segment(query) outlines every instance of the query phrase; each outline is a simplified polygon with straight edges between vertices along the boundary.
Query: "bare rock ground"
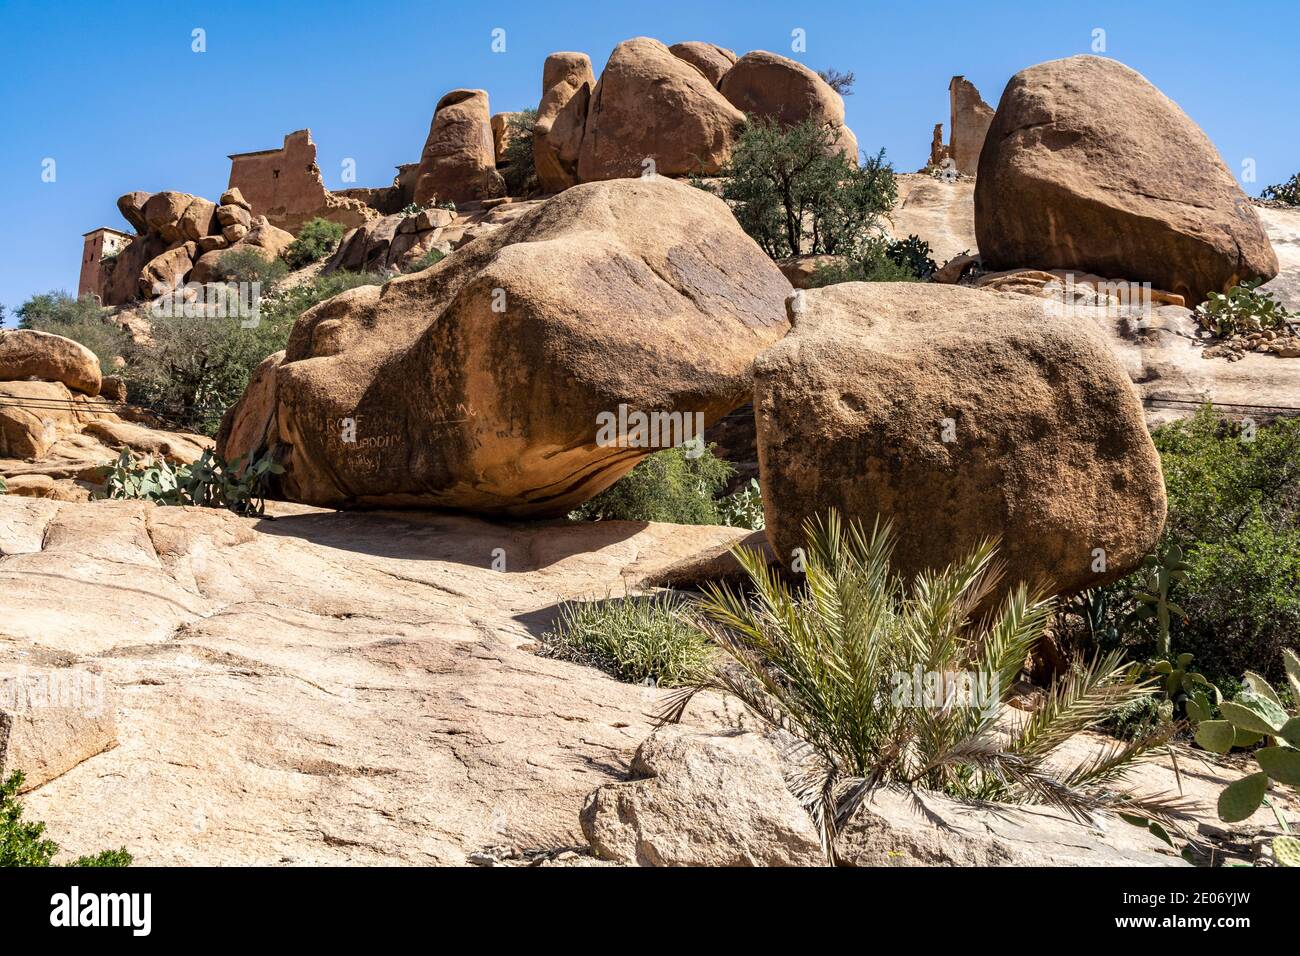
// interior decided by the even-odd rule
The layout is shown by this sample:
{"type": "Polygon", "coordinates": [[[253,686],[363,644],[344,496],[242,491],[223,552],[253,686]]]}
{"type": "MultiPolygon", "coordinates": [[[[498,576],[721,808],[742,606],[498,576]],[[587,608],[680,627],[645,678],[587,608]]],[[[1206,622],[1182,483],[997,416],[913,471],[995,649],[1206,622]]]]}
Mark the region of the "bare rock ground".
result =
{"type": "MultiPolygon", "coordinates": [[[[29,812],[70,855],[125,845],[140,864],[458,864],[486,846],[560,847],[582,843],[578,815],[586,795],[601,784],[623,778],[631,755],[652,730],[649,717],[667,691],[621,684],[595,670],[535,656],[527,649],[564,600],[615,595],[682,558],[745,536],[744,530],[630,523],[506,525],[452,516],[330,513],[287,506],[275,520],[240,518],[225,512],[124,502],[69,503],[0,495],[0,675],[33,674],[74,666],[101,673],[116,716],[116,745],[26,795],[29,812]]],[[[733,719],[707,704],[693,716],[717,726],[733,719]]]]}

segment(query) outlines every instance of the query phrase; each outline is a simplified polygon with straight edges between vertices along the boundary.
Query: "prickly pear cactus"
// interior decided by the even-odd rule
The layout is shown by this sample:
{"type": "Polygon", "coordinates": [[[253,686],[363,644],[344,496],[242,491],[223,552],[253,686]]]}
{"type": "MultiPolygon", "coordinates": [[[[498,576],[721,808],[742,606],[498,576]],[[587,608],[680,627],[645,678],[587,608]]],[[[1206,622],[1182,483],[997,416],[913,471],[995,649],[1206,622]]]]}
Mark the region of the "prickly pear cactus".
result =
{"type": "Polygon", "coordinates": [[[1288,867],[1300,867],[1300,838],[1289,836],[1284,836],[1273,839],[1272,846],[1274,858],[1279,866],[1288,867]]]}
{"type": "MultiPolygon", "coordinates": [[[[1224,754],[1234,747],[1252,746],[1270,737],[1272,742],[1255,753],[1260,770],[1229,785],[1219,797],[1218,810],[1221,819],[1231,823],[1247,819],[1264,803],[1271,787],[1277,784],[1300,790],[1300,717],[1287,713],[1277,693],[1262,676],[1248,672],[1245,677],[1246,691],[1234,701],[1224,701],[1219,704],[1220,719],[1202,721],[1197,725],[1196,740],[1205,750],[1224,754]]],[[[1286,649],[1283,653],[1289,686],[1294,699],[1300,700],[1300,657],[1286,649]]],[[[1290,836],[1276,840],[1285,844],[1282,853],[1293,859],[1300,842],[1290,836]]]]}

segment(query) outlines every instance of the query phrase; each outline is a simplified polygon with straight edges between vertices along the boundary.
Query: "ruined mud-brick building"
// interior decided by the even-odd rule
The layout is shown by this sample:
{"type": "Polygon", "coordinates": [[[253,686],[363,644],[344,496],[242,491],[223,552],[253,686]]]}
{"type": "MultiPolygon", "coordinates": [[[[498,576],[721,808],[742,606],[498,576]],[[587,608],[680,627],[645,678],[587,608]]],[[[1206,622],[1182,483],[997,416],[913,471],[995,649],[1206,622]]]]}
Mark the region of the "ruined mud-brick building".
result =
{"type": "Polygon", "coordinates": [[[949,142],[945,145],[942,140],[942,124],[936,124],[931,143],[929,166],[944,166],[944,160],[952,160],[951,168],[964,175],[976,176],[981,151],[995,112],[982,98],[977,88],[962,75],[953,76],[949,84],[950,104],[949,142]]]}
{"type": "Polygon", "coordinates": [[[100,227],[83,235],[83,250],[78,287],[78,298],[88,295],[101,296],[110,275],[113,261],[117,256],[134,239],[130,234],[107,227],[100,227]]]}
{"type": "Polygon", "coordinates": [[[316,158],[316,147],[307,128],[286,134],[281,148],[229,155],[232,163],[228,186],[239,190],[250,204],[255,215],[265,216],[272,225],[296,234],[303,224],[314,218],[324,218],[351,228],[376,217],[377,212],[361,200],[332,192],[325,187],[316,158]]]}

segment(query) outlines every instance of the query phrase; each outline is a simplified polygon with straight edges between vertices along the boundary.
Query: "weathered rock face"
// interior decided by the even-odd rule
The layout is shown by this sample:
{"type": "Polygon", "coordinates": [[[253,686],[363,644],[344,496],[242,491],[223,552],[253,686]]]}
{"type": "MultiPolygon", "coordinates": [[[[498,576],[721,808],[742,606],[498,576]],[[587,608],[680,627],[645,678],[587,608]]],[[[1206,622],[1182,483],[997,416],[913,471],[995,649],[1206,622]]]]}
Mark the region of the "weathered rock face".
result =
{"type": "Polygon", "coordinates": [[[976,175],[983,145],[994,116],[994,110],[983,100],[974,84],[962,76],[954,76],[950,83],[950,140],[946,154],[953,162],[958,172],[968,175],[976,175]]]}
{"type": "Polygon", "coordinates": [[[737,62],[737,56],[733,51],[709,43],[697,41],[689,41],[670,45],[669,50],[672,54],[696,67],[713,86],[717,87],[725,73],[737,62]]]}
{"type": "Polygon", "coordinates": [[[220,210],[216,204],[200,197],[194,197],[180,218],[178,228],[182,239],[186,241],[197,241],[213,232],[214,218],[220,210]]]}
{"type": "Polygon", "coordinates": [[[595,82],[590,61],[586,54],[573,52],[557,52],[548,56],[543,67],[543,91],[534,128],[534,157],[539,183],[544,192],[559,192],[577,184],[577,169],[590,98],[595,82]]]}
{"type": "Polygon", "coordinates": [[[151,197],[150,193],[143,191],[134,191],[122,195],[117,201],[117,206],[124,219],[139,233],[145,232],[148,228],[144,213],[145,205],[151,197]]]}
{"type": "Polygon", "coordinates": [[[91,395],[97,395],[100,389],[101,373],[99,360],[92,351],[79,343],[64,337],[40,331],[39,330],[0,330],[0,381],[12,381],[33,378],[44,381],[61,383],[72,389],[91,395]]]}
{"type": "Polygon", "coordinates": [[[722,78],[719,88],[724,97],[745,114],[774,120],[789,128],[811,119],[836,132],[842,152],[857,163],[858,151],[856,138],[846,126],[843,99],[816,72],[793,60],[765,51],[753,51],[742,56],[722,78]]]}
{"type": "Polygon", "coordinates": [[[1148,831],[1107,816],[1103,826],[1086,827],[1063,812],[1044,807],[967,803],[936,793],[878,789],[858,809],[840,835],[836,847],[841,863],[854,866],[969,866],[990,867],[1021,866],[1186,866],[1173,850],[1148,831]]]}
{"type": "Polygon", "coordinates": [[[491,126],[488,96],[484,90],[453,90],[438,102],[421,158],[414,196],[415,203],[422,205],[438,202],[468,202],[504,195],[504,182],[495,167],[495,151],[491,126]]]}
{"type": "Polygon", "coordinates": [[[169,291],[185,281],[193,267],[194,260],[197,256],[197,243],[186,241],[155,257],[146,264],[139,277],[138,290],[141,297],[148,299],[169,291]]]}
{"type": "Polygon", "coordinates": [[[754,733],[720,736],[663,729],[643,743],[632,758],[631,782],[608,784],[590,794],[580,816],[584,834],[600,858],[631,866],[815,866],[827,864],[810,817],[786,787],[779,759],[771,746],[754,733]]]}
{"type": "Polygon", "coordinates": [[[1049,317],[1040,303],[1019,297],[956,286],[903,283],[848,283],[804,292],[793,332],[755,362],[755,402],[768,536],[785,561],[803,542],[801,522],[832,507],[869,527],[877,515],[891,519],[898,538],[897,569],[906,575],[945,566],[988,537],[1000,537],[1007,585],[1023,580],[1061,593],[1106,583],[1131,570],[1154,545],[1164,522],[1165,498],[1159,462],[1129,381],[1103,341],[1069,321],[1049,317]]]}
{"type": "Polygon", "coordinates": [[[125,246],[113,262],[111,268],[105,271],[103,284],[97,291],[103,304],[107,306],[123,305],[140,297],[140,277],[146,265],[158,256],[167,251],[168,245],[157,233],[146,233],[135,238],[125,246]]]}
{"type": "Polygon", "coordinates": [[[20,771],[24,777],[22,790],[28,791],[47,783],[88,759],[116,745],[116,705],[100,672],[83,667],[66,667],[60,654],[38,652],[31,665],[46,664],[34,670],[30,665],[12,670],[0,663],[0,780],[20,771]]]}
{"type": "Polygon", "coordinates": [[[584,182],[642,176],[651,160],[658,175],[716,174],[723,168],[744,118],[695,67],[673,55],[666,46],[656,40],[640,37],[620,43],[611,55],[593,93],[589,107],[578,166],[578,179],[584,182]]]}
{"type": "Polygon", "coordinates": [[[498,205],[456,213],[444,208],[426,208],[415,214],[396,214],[373,221],[345,235],[334,253],[322,269],[325,275],[339,270],[390,273],[414,271],[435,250],[445,254],[519,217],[538,204],[541,200],[512,200],[498,205]]]}
{"type": "Polygon", "coordinates": [[[1122,275],[1181,295],[1192,305],[1245,279],[1275,276],[1278,262],[1253,209],[1204,132],[1170,100],[1138,73],[1109,58],[1077,56],[1036,65],[1014,76],[1004,92],[981,156],[975,192],[976,230],[980,252],[989,268],[1071,268],[1103,275],[1122,275]]]}
{"type": "Polygon", "coordinates": [[[272,225],[295,234],[310,219],[323,218],[352,228],[376,216],[377,212],[358,199],[332,193],[326,188],[316,158],[316,149],[309,128],[286,134],[281,148],[231,155],[230,190],[238,191],[242,205],[255,215],[265,216],[272,225]]]}
{"type": "MultiPolygon", "coordinates": [[[[122,420],[110,402],[126,400],[125,384],[115,376],[101,376],[99,359],[88,348],[63,337],[35,330],[0,330],[0,479],[4,479],[8,495],[84,502],[104,481],[99,469],[117,458],[123,448],[177,462],[191,462],[213,445],[210,438],[156,431],[122,420]]],[[[39,741],[47,724],[42,719],[19,728],[29,741],[39,741]]],[[[4,697],[0,696],[0,767],[5,759],[4,697]]],[[[4,628],[4,616],[0,614],[0,638],[4,628]]],[[[59,763],[60,757],[50,756],[50,765],[59,763]]],[[[58,724],[64,717],[48,717],[58,724]]]]}
{"type": "Polygon", "coordinates": [[[229,412],[218,443],[227,459],[253,451],[230,440],[236,434],[272,434],[287,467],[280,492],[309,503],[420,505],[519,515],[564,513],[617,480],[652,448],[597,444],[601,415],[617,415],[620,405],[647,413],[699,413],[707,425],[747,400],[750,360],[786,330],[782,301],[791,289],[774,264],[743,234],[723,202],[699,190],[661,178],[588,184],[568,190],[421,273],[396,278],[383,287],[356,288],[316,307],[299,319],[276,377],[276,421],[250,425],[243,420],[266,401],[244,402],[229,412]]]}
{"type": "Polygon", "coordinates": [[[851,261],[842,256],[822,254],[813,254],[784,259],[777,263],[783,274],[796,290],[812,288],[817,272],[821,269],[847,265],[851,261]]]}
{"type": "Polygon", "coordinates": [[[164,191],[152,195],[143,206],[143,214],[148,230],[159,234],[163,240],[169,243],[184,242],[185,238],[181,229],[181,221],[191,203],[199,198],[189,194],[171,191],[164,191]]]}
{"type": "Polygon", "coordinates": [[[506,155],[508,149],[515,135],[515,122],[521,114],[517,112],[506,112],[492,115],[490,122],[493,137],[495,162],[499,166],[508,165],[509,161],[506,155]]]}

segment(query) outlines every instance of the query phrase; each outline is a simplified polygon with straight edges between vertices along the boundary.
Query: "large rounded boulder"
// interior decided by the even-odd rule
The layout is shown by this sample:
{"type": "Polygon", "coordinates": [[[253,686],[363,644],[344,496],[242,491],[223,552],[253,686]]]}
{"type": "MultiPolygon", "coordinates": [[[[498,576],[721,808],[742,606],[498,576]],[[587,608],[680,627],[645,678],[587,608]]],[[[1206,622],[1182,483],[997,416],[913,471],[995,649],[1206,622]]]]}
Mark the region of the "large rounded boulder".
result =
{"type": "Polygon", "coordinates": [[[857,163],[858,147],[856,138],[845,124],[845,111],[842,97],[813,70],[794,60],[766,51],[753,51],[742,56],[722,77],[719,88],[725,98],[744,113],[754,117],[773,120],[788,128],[811,120],[832,130],[844,155],[857,163]]]}
{"type": "Polygon", "coordinates": [[[101,369],[99,360],[93,351],[78,342],[58,335],[36,330],[0,330],[0,381],[18,381],[32,379],[41,381],[62,383],[66,387],[91,396],[98,395],[101,387],[101,369]]]}
{"type": "Polygon", "coordinates": [[[311,309],[296,322],[283,360],[269,360],[240,404],[227,414],[218,442],[226,458],[271,450],[287,468],[277,491],[286,497],[318,505],[430,506],[515,515],[561,515],[613,483],[648,453],[722,417],[748,400],[751,360],[788,330],[783,303],[791,288],[776,267],[740,229],[723,201],[686,185],[660,178],[587,184],[570,189],[503,227],[464,246],[430,269],[375,286],[352,289],[311,309]],[[639,427],[641,415],[658,416],[658,438],[639,427]],[[672,415],[683,425],[673,434],[672,415]]]}
{"type": "Polygon", "coordinates": [[[671,45],[668,49],[672,54],[696,67],[712,85],[717,86],[725,74],[737,62],[737,56],[733,51],[713,44],[699,41],[688,41],[671,45]]]}
{"type": "Polygon", "coordinates": [[[767,528],[773,546],[786,562],[803,542],[802,522],[834,508],[869,528],[878,516],[891,521],[899,540],[897,569],[907,575],[948,565],[987,538],[1000,538],[1009,583],[1024,580],[1056,594],[1104,584],[1134,568],[1156,543],[1165,518],[1165,495],[1159,462],[1131,384],[1103,341],[1073,324],[1047,316],[1041,304],[1016,295],[927,283],[847,283],[799,293],[792,299],[794,329],[755,362],[755,406],[767,528]]]}
{"type": "Polygon", "coordinates": [[[667,46],[657,40],[641,37],[622,42],[613,51],[592,94],[578,164],[578,178],[584,182],[640,176],[649,171],[668,176],[715,175],[725,167],[738,132],[744,122],[744,115],[727,101],[696,67],[672,54],[667,46]]]}
{"type": "Polygon", "coordinates": [[[994,270],[1015,268],[1072,269],[1140,281],[1183,296],[1192,305],[1247,279],[1277,275],[1278,260],[1252,207],[1206,134],[1173,102],[1137,72],[1111,59],[1084,55],[1042,63],[1016,74],[1006,87],[983,146],[975,189],[975,223],[978,246],[986,267],[994,270]]]}

